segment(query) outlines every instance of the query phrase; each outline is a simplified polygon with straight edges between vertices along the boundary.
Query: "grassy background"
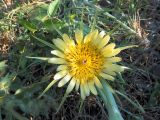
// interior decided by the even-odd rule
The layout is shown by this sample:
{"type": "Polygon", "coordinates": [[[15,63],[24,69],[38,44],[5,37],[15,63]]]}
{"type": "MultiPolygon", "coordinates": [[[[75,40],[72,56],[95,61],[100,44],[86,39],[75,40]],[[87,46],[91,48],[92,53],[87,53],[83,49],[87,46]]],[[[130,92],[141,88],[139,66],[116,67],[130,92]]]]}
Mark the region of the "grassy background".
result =
{"type": "Polygon", "coordinates": [[[124,61],[120,63],[131,68],[131,69],[118,76],[116,81],[109,84],[117,91],[115,97],[120,110],[125,120],[160,120],[160,114],[160,49],[160,4],[159,0],[78,0],[61,0],[61,2],[57,4],[49,0],[13,0],[1,0],[0,5],[0,61],[6,60],[6,69],[0,70],[0,120],[21,120],[25,119],[34,120],[49,120],[53,119],[58,120],[107,120],[108,116],[102,100],[98,97],[92,95],[87,98],[82,106],[80,108],[80,96],[78,92],[72,92],[68,97],[61,109],[57,114],[56,110],[62,99],[66,88],[57,88],[56,84],[41,98],[37,99],[38,96],[52,80],[55,72],[56,66],[47,63],[39,60],[28,59],[26,56],[38,56],[51,57],[50,51],[55,48],[52,42],[53,39],[58,37],[60,38],[62,33],[66,33],[74,37],[74,30],[81,27],[86,35],[91,29],[97,29],[102,30],[111,35],[111,42],[117,43],[117,46],[122,46],[136,44],[140,47],[123,51],[121,55],[124,61]],[[119,92],[123,93],[125,96],[118,94],[119,92]]]}

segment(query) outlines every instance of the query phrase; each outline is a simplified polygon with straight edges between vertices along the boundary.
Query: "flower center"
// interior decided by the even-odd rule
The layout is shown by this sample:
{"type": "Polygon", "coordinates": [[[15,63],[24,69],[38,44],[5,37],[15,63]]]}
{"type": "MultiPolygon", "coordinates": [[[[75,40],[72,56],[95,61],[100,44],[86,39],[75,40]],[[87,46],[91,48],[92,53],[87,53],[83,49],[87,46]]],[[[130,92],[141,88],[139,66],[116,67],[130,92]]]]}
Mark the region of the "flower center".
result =
{"type": "Polygon", "coordinates": [[[82,59],[82,64],[86,64],[87,62],[87,60],[85,58],[83,61],[82,59]]]}
{"type": "Polygon", "coordinates": [[[94,76],[98,75],[101,71],[104,63],[104,57],[101,53],[96,46],[92,45],[89,41],[88,43],[79,44],[75,46],[70,47],[65,51],[66,59],[68,63],[68,66],[70,74],[82,82],[84,82],[88,80],[92,80],[94,77],[94,76]]]}

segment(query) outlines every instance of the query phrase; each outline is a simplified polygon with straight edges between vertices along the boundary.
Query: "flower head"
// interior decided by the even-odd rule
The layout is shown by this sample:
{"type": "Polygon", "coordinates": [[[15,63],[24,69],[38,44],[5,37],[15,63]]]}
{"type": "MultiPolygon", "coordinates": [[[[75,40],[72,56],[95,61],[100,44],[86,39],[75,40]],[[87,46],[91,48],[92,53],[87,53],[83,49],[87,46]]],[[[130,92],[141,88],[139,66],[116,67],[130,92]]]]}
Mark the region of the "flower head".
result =
{"type": "Polygon", "coordinates": [[[82,99],[83,99],[91,93],[95,94],[93,95],[97,95],[96,85],[98,88],[102,88],[102,83],[101,85],[100,79],[102,78],[113,81],[116,74],[116,73],[124,71],[125,67],[123,66],[117,65],[116,63],[121,61],[121,57],[114,57],[118,54],[123,50],[133,46],[128,46],[119,48],[115,48],[115,43],[110,43],[108,44],[110,37],[109,35],[105,35],[105,33],[103,32],[98,33],[98,29],[91,32],[84,37],[83,36],[83,32],[79,30],[75,30],[75,41],[67,35],[63,33],[63,40],[58,38],[53,41],[57,49],[50,52],[56,57],[50,58],[49,57],[48,62],[54,64],[59,64],[58,69],[57,67],[57,72],[54,76],[54,80],[59,81],[58,86],[59,87],[61,87],[68,83],[69,83],[66,92],[69,93],[75,88],[77,90],[80,88],[81,95],[82,99]]]}

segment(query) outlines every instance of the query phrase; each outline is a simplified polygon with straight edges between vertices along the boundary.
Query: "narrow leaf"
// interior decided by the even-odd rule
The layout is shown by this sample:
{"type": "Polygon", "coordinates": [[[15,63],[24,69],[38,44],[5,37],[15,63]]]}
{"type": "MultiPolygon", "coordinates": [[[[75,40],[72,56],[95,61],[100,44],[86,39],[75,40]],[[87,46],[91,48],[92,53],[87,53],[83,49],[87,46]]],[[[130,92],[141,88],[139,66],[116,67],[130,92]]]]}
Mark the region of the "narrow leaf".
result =
{"type": "Polygon", "coordinates": [[[53,49],[55,49],[55,46],[52,44],[41,39],[36,37],[37,36],[32,35],[35,39],[49,47],[53,49]]]}
{"type": "Polygon", "coordinates": [[[60,3],[60,0],[55,0],[51,2],[48,8],[48,16],[54,15],[56,12],[60,3]]]}
{"type": "Polygon", "coordinates": [[[13,109],[14,108],[6,108],[8,111],[9,112],[18,120],[29,120],[25,117],[24,117],[13,109]]]}
{"type": "Polygon", "coordinates": [[[139,104],[138,105],[125,95],[122,93],[118,91],[115,92],[117,93],[123,97],[131,103],[134,107],[139,109],[142,113],[146,113],[145,112],[142,106],[139,104]]]}
{"type": "Polygon", "coordinates": [[[39,99],[41,97],[53,86],[58,80],[52,80],[52,81],[46,88],[40,95],[38,98],[39,99]]]}
{"type": "Polygon", "coordinates": [[[20,19],[22,20],[19,20],[19,23],[25,27],[27,29],[33,33],[35,33],[37,30],[36,26],[32,23],[28,21],[24,20],[20,19]]]}

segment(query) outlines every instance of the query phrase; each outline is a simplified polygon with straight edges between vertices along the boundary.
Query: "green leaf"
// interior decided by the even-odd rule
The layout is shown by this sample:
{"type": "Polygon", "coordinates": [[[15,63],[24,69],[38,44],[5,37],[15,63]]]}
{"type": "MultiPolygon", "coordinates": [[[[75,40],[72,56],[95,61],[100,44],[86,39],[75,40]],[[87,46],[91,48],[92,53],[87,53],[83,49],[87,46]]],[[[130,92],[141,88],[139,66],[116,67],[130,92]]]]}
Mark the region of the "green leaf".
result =
{"type": "Polygon", "coordinates": [[[5,64],[7,62],[5,61],[0,61],[0,71],[6,70],[4,69],[8,66],[5,64]]]}
{"type": "Polygon", "coordinates": [[[33,33],[35,33],[37,30],[36,26],[32,23],[28,21],[21,19],[20,18],[19,23],[25,27],[27,29],[33,33]]]}
{"type": "Polygon", "coordinates": [[[45,3],[42,3],[44,4],[38,7],[33,10],[30,18],[34,19],[38,21],[43,22],[43,18],[44,20],[47,15],[47,12],[49,5],[45,3]]]}
{"type": "Polygon", "coordinates": [[[8,74],[4,77],[1,77],[0,80],[0,90],[4,91],[8,91],[10,88],[11,83],[14,78],[16,75],[15,73],[11,73],[13,74],[8,74]]]}
{"type": "Polygon", "coordinates": [[[51,2],[48,8],[48,16],[56,15],[54,14],[56,13],[60,3],[60,0],[55,0],[51,2]]]}
{"type": "Polygon", "coordinates": [[[41,98],[52,86],[59,80],[52,80],[52,81],[46,88],[40,95],[38,98],[38,99],[41,98]]]}
{"type": "Polygon", "coordinates": [[[59,19],[52,19],[48,18],[44,20],[44,25],[47,30],[51,31],[55,30],[55,26],[57,29],[60,29],[66,26],[67,24],[59,19]]]}

